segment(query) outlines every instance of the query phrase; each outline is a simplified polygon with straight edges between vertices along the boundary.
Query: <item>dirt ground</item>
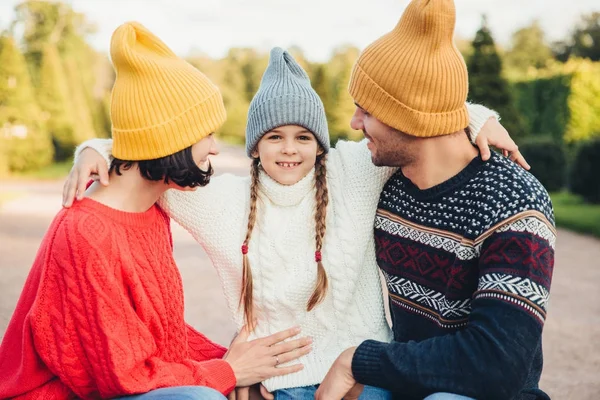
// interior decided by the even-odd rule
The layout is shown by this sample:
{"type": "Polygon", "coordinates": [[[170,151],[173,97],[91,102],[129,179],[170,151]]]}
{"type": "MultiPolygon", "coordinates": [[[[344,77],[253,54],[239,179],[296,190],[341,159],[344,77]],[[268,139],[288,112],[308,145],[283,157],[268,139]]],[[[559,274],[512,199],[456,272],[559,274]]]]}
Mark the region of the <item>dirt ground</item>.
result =
{"type": "MultiPolygon", "coordinates": [[[[545,365],[541,385],[555,400],[600,400],[600,241],[559,229],[556,252],[556,259],[549,311],[543,338],[545,365]]],[[[60,209],[62,182],[30,182],[0,181],[0,192],[11,193],[19,196],[0,205],[0,339],[4,333],[40,242],[55,213],[60,209]]],[[[175,248],[175,257],[183,275],[186,304],[186,317],[189,323],[219,343],[227,346],[233,334],[233,328],[217,278],[210,262],[204,252],[182,228],[174,224],[173,229],[175,248]]],[[[226,147],[214,161],[215,168],[218,172],[247,173],[248,161],[240,150],[226,147]]]]}

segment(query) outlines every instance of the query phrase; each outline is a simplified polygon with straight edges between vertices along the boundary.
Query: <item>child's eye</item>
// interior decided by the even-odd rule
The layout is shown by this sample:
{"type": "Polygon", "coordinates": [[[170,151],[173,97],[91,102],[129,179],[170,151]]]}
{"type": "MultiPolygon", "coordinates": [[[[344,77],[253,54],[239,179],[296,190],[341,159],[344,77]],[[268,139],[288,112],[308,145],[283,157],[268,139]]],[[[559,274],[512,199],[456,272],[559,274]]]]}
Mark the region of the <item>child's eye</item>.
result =
{"type": "Polygon", "coordinates": [[[268,139],[273,140],[277,140],[281,138],[281,136],[277,135],[272,135],[268,137],[268,139]]]}
{"type": "Polygon", "coordinates": [[[309,136],[304,135],[302,136],[297,137],[301,140],[305,141],[307,140],[311,140],[311,137],[309,136]]]}

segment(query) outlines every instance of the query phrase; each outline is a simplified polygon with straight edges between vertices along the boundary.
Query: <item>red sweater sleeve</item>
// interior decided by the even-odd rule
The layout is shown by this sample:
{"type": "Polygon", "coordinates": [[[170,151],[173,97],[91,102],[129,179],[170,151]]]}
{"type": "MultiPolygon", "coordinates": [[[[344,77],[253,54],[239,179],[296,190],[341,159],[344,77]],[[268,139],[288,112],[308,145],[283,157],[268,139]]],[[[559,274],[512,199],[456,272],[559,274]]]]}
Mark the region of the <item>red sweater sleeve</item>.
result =
{"type": "Polygon", "coordinates": [[[214,359],[221,359],[227,351],[225,347],[213,342],[201,333],[197,331],[189,325],[187,325],[187,332],[189,353],[192,358],[197,361],[204,361],[214,359]]]}
{"type": "Polygon", "coordinates": [[[77,221],[57,231],[46,265],[37,300],[30,315],[36,349],[43,360],[56,375],[79,396],[83,398],[100,396],[104,398],[147,392],[156,388],[187,385],[209,386],[227,395],[235,386],[235,378],[229,364],[221,358],[224,350],[199,334],[190,337],[190,347],[197,349],[190,354],[195,358],[172,361],[163,356],[157,349],[153,334],[137,315],[122,278],[118,264],[107,258],[105,249],[114,248],[115,243],[99,243],[97,232],[92,231],[94,224],[81,221],[77,221]]]}

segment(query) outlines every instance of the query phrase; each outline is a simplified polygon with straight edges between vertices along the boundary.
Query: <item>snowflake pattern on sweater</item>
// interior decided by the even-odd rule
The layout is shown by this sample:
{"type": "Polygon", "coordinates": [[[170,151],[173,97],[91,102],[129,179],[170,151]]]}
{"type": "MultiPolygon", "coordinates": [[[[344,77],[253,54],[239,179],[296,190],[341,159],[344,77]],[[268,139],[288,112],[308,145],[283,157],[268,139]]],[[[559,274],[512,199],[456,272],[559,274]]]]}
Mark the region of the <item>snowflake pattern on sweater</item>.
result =
{"type": "Polygon", "coordinates": [[[513,398],[537,390],[542,365],[541,332],[546,316],[553,265],[556,234],[552,206],[547,192],[532,175],[495,152],[487,163],[477,157],[455,177],[430,189],[420,190],[399,171],[386,183],[381,195],[375,222],[377,261],[386,278],[392,315],[395,341],[388,345],[367,341],[357,349],[353,369],[361,383],[376,385],[400,392],[408,398],[422,398],[434,392],[453,392],[476,398],[513,398]],[[381,365],[375,363],[382,354],[395,359],[393,370],[382,375],[381,365]],[[495,380],[477,374],[490,369],[503,371],[512,370],[495,380]]]}

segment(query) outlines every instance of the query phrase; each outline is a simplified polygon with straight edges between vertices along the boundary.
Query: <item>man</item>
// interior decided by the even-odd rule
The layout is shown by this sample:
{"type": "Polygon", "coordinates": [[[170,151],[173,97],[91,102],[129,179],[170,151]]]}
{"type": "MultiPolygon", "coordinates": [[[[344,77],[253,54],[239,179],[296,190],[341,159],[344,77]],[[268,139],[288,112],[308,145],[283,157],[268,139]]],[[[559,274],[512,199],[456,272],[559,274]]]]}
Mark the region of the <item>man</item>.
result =
{"type": "Polygon", "coordinates": [[[225,122],[225,110],[219,89],[200,72],[178,57],[159,39],[138,23],[126,23],[116,30],[111,41],[111,54],[116,73],[111,102],[115,159],[110,168],[111,186],[91,185],[81,202],[58,213],[44,238],[0,348],[0,398],[35,399],[112,398],[131,395],[136,399],[224,399],[236,386],[245,387],[272,376],[298,371],[301,365],[277,369],[275,364],[292,360],[308,352],[308,340],[300,339],[279,343],[298,334],[297,328],[247,343],[248,332],[242,332],[228,351],[194,330],[184,322],[182,282],[173,258],[169,218],[155,203],[167,189],[189,190],[208,184],[212,171],[207,157],[218,154],[212,133],[225,122]]]}
{"type": "Polygon", "coordinates": [[[542,368],[542,330],[545,318],[554,261],[555,232],[552,206],[547,193],[534,177],[495,152],[486,163],[469,141],[464,129],[468,123],[464,102],[467,96],[468,82],[465,62],[453,43],[455,8],[451,0],[412,0],[395,29],[366,48],[355,65],[349,87],[357,106],[351,124],[368,138],[374,164],[400,167],[381,192],[375,227],[377,261],[387,281],[394,334],[392,344],[367,340],[356,348],[348,349],[337,359],[317,393],[317,399],[355,398],[362,384],[390,389],[398,399],[549,399],[538,386],[542,368]]]}

